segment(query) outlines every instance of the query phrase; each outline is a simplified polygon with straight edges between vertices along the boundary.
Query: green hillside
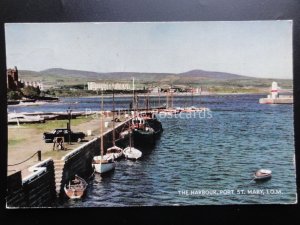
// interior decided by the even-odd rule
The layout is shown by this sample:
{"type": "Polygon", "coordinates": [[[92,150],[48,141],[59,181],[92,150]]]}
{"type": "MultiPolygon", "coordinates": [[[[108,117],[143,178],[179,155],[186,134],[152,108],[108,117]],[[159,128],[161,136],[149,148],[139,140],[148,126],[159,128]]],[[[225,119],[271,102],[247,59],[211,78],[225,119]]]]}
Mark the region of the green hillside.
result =
{"type": "Polygon", "coordinates": [[[168,73],[148,73],[126,72],[104,73],[100,73],[87,71],[71,70],[56,68],[50,69],[38,72],[25,70],[20,70],[19,73],[20,78],[29,81],[42,81],[46,87],[54,87],[68,85],[83,85],[90,81],[101,82],[132,82],[132,77],[134,77],[137,85],[141,84],[146,86],[167,85],[204,86],[209,87],[213,87],[217,86],[222,87],[228,87],[243,88],[247,87],[260,88],[269,88],[272,81],[277,81],[282,88],[288,89],[292,89],[293,84],[292,80],[286,79],[266,79],[250,77],[227,73],[198,70],[194,70],[183,73],[176,74],[168,73]]]}

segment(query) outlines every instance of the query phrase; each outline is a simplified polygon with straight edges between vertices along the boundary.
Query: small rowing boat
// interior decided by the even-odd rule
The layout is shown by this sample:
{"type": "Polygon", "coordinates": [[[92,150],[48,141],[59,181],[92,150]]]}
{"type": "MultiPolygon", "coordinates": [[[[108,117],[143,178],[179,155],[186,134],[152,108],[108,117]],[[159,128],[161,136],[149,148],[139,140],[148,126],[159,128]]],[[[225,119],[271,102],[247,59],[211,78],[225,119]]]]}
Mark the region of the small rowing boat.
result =
{"type": "Polygon", "coordinates": [[[257,170],[254,174],[254,180],[257,181],[262,181],[270,179],[272,176],[272,171],[267,169],[261,169],[257,170]]]}
{"type": "Polygon", "coordinates": [[[87,182],[82,178],[77,175],[75,175],[75,179],[71,181],[70,181],[68,185],[65,185],[64,190],[67,196],[71,199],[77,199],[81,198],[84,194],[87,186],[87,182]]]}

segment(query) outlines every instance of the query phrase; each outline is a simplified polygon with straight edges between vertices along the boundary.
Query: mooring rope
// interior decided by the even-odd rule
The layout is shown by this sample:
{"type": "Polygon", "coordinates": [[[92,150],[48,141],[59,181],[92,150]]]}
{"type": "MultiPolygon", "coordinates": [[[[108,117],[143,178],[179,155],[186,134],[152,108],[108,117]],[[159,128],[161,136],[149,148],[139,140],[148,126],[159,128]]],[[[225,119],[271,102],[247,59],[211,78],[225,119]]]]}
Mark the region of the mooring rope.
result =
{"type": "Polygon", "coordinates": [[[95,169],[94,169],[92,174],[88,177],[88,180],[92,178],[95,172],[95,169]]]}
{"type": "Polygon", "coordinates": [[[23,161],[15,164],[9,165],[7,166],[14,166],[19,165],[29,160],[35,156],[35,155],[39,153],[37,152],[35,153],[30,157],[23,161]]]}

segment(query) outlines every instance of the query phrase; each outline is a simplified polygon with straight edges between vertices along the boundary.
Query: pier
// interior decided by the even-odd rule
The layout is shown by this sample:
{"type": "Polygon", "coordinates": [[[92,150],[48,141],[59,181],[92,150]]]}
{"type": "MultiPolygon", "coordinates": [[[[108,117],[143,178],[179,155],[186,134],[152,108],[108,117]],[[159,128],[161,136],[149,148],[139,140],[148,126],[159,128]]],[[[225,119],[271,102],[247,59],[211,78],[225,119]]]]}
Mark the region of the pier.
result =
{"type": "MultiPolygon", "coordinates": [[[[94,156],[99,154],[100,139],[100,135],[82,144],[59,159],[48,158],[29,167],[26,174],[19,171],[9,175],[7,179],[8,194],[6,198],[7,202],[7,207],[42,207],[51,206],[54,204],[56,197],[63,197],[63,188],[68,181],[73,178],[75,174],[79,175],[87,179],[93,172],[92,164],[91,163],[94,156]]],[[[104,146],[105,150],[113,144],[111,143],[113,130],[110,129],[103,133],[104,146]]],[[[116,125],[115,130],[117,136],[132,118],[130,118],[116,125]]]]}
{"type": "Polygon", "coordinates": [[[272,82],[271,92],[270,93],[267,97],[268,98],[260,98],[259,101],[260,104],[293,104],[293,95],[281,95],[280,96],[278,87],[277,82],[272,82]]]}

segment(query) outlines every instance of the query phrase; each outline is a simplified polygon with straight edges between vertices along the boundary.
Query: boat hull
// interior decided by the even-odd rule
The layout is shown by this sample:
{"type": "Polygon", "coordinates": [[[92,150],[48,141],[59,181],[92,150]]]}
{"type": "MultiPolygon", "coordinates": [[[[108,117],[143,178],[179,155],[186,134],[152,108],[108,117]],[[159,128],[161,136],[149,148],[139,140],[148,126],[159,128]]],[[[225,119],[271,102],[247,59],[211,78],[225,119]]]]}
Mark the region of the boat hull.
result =
{"type": "Polygon", "coordinates": [[[155,139],[154,132],[150,132],[138,130],[134,130],[133,132],[134,144],[137,145],[154,145],[155,141],[155,139]]]}
{"type": "Polygon", "coordinates": [[[123,155],[124,153],[125,158],[129,159],[136,160],[142,157],[142,152],[137,149],[133,147],[128,147],[123,150],[123,155]]]}
{"type": "Polygon", "coordinates": [[[150,127],[153,128],[154,132],[155,137],[156,136],[159,136],[163,131],[163,130],[161,122],[156,119],[148,119],[150,120],[146,120],[150,127]]]}
{"type": "Polygon", "coordinates": [[[88,184],[87,183],[85,180],[80,177],[76,175],[75,176],[75,180],[72,181],[72,184],[73,185],[65,185],[64,188],[65,194],[71,199],[78,199],[82,198],[85,193],[86,188],[88,184]],[[73,182],[77,181],[75,182],[77,183],[73,183],[73,182]]]}
{"type": "Polygon", "coordinates": [[[81,191],[75,190],[68,190],[65,186],[64,190],[67,196],[71,199],[78,199],[82,198],[85,192],[86,191],[83,191],[79,190],[81,191]]]}
{"type": "Polygon", "coordinates": [[[115,160],[120,159],[123,155],[123,149],[119,147],[115,146],[112,147],[107,149],[107,152],[105,156],[107,157],[107,159],[113,158],[115,160]]]}
{"type": "Polygon", "coordinates": [[[93,159],[92,167],[93,167],[96,173],[101,173],[99,174],[107,173],[114,170],[115,168],[115,163],[112,161],[108,161],[104,159],[101,158],[101,156],[95,156],[93,159]]]}
{"type": "Polygon", "coordinates": [[[272,175],[272,172],[269,170],[261,169],[259,170],[254,173],[254,178],[252,178],[256,181],[265,181],[271,179],[272,175]]]}

